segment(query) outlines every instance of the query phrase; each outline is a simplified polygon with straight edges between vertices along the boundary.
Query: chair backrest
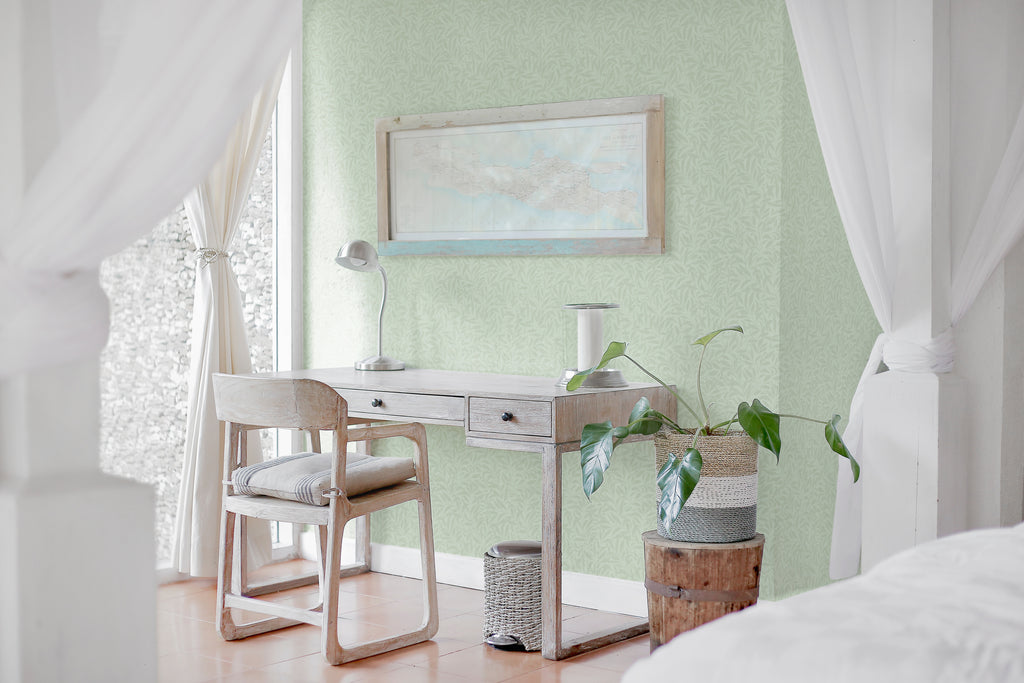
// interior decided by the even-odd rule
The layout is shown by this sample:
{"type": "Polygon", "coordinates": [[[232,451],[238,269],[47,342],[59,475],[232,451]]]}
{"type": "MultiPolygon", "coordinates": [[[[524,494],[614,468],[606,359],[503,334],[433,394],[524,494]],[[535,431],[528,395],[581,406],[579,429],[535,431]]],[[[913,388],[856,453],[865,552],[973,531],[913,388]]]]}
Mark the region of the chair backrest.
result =
{"type": "Polygon", "coordinates": [[[212,376],[217,417],[222,421],[254,426],[301,429],[336,430],[347,413],[346,401],[331,387],[321,382],[308,379],[277,379],[218,374],[212,376]]]}

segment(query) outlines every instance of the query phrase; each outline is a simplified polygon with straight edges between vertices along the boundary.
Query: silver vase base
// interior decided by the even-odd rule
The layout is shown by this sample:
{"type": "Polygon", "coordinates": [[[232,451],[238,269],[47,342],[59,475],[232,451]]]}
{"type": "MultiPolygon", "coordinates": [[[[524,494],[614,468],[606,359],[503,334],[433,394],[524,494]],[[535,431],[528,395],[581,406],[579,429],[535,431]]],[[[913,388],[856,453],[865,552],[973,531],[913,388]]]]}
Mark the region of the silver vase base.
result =
{"type": "MultiPolygon", "coordinates": [[[[586,377],[581,386],[585,388],[617,388],[629,386],[620,369],[604,368],[599,370],[596,370],[586,377]]],[[[565,386],[574,375],[579,371],[575,369],[565,369],[557,383],[558,386],[565,386]]]]}
{"type": "Polygon", "coordinates": [[[373,371],[392,371],[405,369],[405,365],[403,361],[391,358],[386,356],[376,355],[357,362],[354,366],[356,370],[373,371]]]}

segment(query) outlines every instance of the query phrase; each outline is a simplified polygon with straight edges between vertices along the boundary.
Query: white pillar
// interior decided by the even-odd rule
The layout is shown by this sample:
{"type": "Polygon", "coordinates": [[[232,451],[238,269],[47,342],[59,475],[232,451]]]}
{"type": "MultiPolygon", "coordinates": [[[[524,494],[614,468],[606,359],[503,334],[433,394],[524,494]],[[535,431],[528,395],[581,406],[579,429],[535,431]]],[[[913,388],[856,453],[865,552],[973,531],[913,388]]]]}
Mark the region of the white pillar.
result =
{"type": "Polygon", "coordinates": [[[13,212],[20,201],[23,186],[22,139],[23,126],[21,100],[22,80],[21,65],[20,0],[0,0],[0,17],[4,18],[0,23],[0,84],[3,88],[5,105],[0,108],[0,226],[6,225],[13,217],[13,212]]]}
{"type": "MultiPolygon", "coordinates": [[[[874,378],[869,389],[864,446],[872,465],[865,469],[863,566],[867,567],[904,547],[962,529],[1019,523],[1024,516],[1024,438],[1019,427],[1024,404],[1024,246],[1018,245],[997,269],[956,329],[956,370],[950,376],[888,374],[874,378]]],[[[901,141],[891,161],[898,225],[915,233],[924,248],[900,247],[900,296],[893,309],[896,333],[910,339],[924,339],[948,325],[949,263],[961,254],[1003,155],[1024,96],[1024,4],[1002,0],[980,3],[951,3],[947,0],[917,0],[901,4],[894,34],[903,53],[893,79],[894,107],[892,139],[901,141]]]]}
{"type": "MultiPolygon", "coordinates": [[[[949,0],[911,0],[892,6],[888,26],[880,26],[878,39],[892,41],[892,68],[883,87],[883,117],[891,143],[889,163],[898,255],[892,326],[895,337],[924,344],[945,330],[950,323],[949,84],[949,0]]],[[[955,376],[891,371],[872,378],[865,397],[862,569],[867,569],[893,553],[965,526],[965,497],[957,490],[955,469],[961,467],[964,423],[955,407],[962,405],[962,384],[955,376]]]]}
{"type": "MultiPolygon", "coordinates": [[[[1001,392],[1003,403],[999,416],[1002,423],[998,473],[993,480],[999,491],[998,525],[1013,525],[1024,521],[1024,432],[1021,428],[1021,422],[1024,415],[1024,346],[1021,342],[1024,338],[1024,242],[1016,246],[1005,259],[1003,267],[1004,282],[1003,367],[1001,392]]],[[[977,526],[988,525],[985,520],[977,526]]],[[[1021,14],[1024,20],[1024,10],[1021,14]]]]}
{"type": "Polygon", "coordinates": [[[156,679],[155,598],[155,557],[153,497],[150,487],[100,473],[98,462],[98,363],[93,359],[23,374],[0,382],[0,519],[8,520],[9,544],[0,555],[0,680],[13,682],[56,681],[151,681],[156,679]]]}
{"type": "Polygon", "coordinates": [[[865,570],[901,550],[966,528],[967,489],[965,485],[967,466],[965,457],[966,439],[962,418],[965,404],[962,379],[950,374],[886,372],[875,376],[867,386],[865,401],[865,425],[864,448],[871,453],[871,466],[863,468],[864,502],[864,531],[862,545],[862,566],[865,570]],[[903,424],[901,429],[894,420],[903,424]]]}

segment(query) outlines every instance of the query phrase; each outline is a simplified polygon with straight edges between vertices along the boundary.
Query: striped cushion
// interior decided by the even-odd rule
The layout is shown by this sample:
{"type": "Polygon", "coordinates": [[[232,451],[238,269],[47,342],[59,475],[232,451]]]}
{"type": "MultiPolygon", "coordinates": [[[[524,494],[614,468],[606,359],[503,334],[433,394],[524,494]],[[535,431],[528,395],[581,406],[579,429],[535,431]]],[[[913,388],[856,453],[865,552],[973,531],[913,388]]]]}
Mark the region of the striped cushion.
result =
{"type": "MultiPolygon", "coordinates": [[[[245,495],[263,495],[315,505],[327,505],[330,499],[322,494],[331,487],[331,468],[334,455],[329,453],[301,453],[273,459],[235,470],[232,477],[235,493],[245,495]]],[[[415,475],[413,461],[407,458],[375,457],[363,454],[351,454],[347,455],[346,482],[346,494],[350,497],[396,484],[415,475]]]]}

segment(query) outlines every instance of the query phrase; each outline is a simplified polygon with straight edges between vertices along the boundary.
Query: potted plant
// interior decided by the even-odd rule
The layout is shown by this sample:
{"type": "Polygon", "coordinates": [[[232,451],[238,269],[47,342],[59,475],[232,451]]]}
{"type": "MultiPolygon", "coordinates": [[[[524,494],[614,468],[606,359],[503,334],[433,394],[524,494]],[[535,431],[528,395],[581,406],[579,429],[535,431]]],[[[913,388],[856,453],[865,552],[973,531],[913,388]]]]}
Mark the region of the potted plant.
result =
{"type": "Polygon", "coordinates": [[[742,402],[731,416],[717,424],[712,420],[701,383],[701,369],[708,346],[721,333],[731,331],[743,333],[741,326],[717,329],[692,343],[701,348],[696,375],[696,410],[673,389],[626,353],[626,343],[610,342],[598,365],[573,376],[566,386],[569,391],[578,389],[588,375],[620,357],[627,359],[670,392],[697,426],[686,429],[667,416],[653,409],[646,398],[640,399],[631,411],[628,424],[616,427],[609,421],[585,425],[581,439],[581,465],[584,491],[588,498],[601,486],[615,447],[629,435],[654,435],[658,465],[657,482],[661,492],[658,507],[658,531],[662,536],[676,540],[708,542],[734,542],[754,537],[756,518],[756,468],[758,445],[776,454],[777,462],[781,453],[780,419],[784,417],[823,424],[825,440],[833,452],[849,460],[855,482],[859,477],[859,465],[848,450],[838,430],[841,417],[837,413],[828,421],[773,412],[757,398],[742,402]],[[741,429],[731,431],[737,423],[741,429]]]}

